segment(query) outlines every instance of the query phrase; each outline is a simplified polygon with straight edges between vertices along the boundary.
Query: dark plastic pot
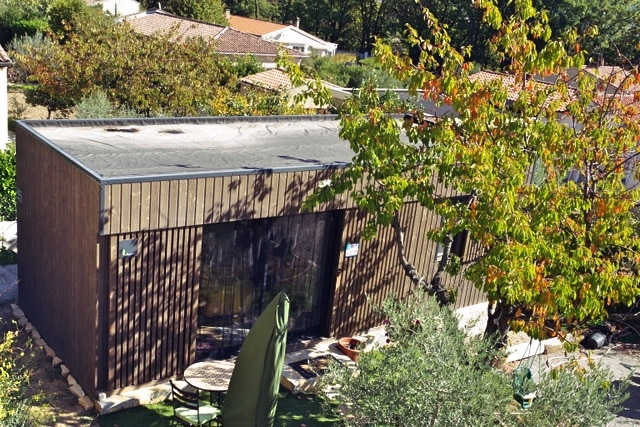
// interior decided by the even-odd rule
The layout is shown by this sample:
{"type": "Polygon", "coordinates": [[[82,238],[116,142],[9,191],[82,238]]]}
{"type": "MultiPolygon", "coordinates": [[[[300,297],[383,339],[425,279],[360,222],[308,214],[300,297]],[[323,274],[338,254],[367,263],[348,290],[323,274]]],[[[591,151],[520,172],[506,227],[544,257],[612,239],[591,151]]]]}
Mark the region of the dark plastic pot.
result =
{"type": "Polygon", "coordinates": [[[605,334],[601,332],[596,332],[591,335],[585,339],[585,342],[584,346],[589,349],[598,349],[604,346],[607,342],[607,338],[605,334]]]}

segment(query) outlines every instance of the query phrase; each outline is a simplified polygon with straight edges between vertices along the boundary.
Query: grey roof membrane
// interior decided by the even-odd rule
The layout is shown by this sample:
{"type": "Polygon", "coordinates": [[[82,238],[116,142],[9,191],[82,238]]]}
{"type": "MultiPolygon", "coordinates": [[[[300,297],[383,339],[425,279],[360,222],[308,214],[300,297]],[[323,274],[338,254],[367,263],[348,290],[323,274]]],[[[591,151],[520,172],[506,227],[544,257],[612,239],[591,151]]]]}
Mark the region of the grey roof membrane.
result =
{"type": "Polygon", "coordinates": [[[340,167],[351,161],[353,154],[347,142],[338,138],[339,126],[335,116],[274,116],[268,117],[237,117],[215,118],[81,120],[59,120],[21,121],[18,125],[35,134],[101,182],[105,183],[247,174],[271,171],[313,170],[340,167]]]}

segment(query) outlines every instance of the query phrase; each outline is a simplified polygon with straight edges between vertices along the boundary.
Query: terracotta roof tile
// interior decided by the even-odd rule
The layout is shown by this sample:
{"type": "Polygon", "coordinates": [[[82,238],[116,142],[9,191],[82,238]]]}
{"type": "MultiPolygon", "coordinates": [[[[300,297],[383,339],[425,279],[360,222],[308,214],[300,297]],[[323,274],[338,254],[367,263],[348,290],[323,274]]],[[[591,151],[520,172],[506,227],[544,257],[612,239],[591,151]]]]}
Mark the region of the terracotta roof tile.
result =
{"type": "Polygon", "coordinates": [[[224,27],[180,17],[156,10],[149,10],[140,14],[130,15],[122,20],[126,22],[138,33],[146,35],[151,35],[160,32],[165,32],[176,31],[176,38],[185,37],[201,37],[206,40],[213,38],[223,31],[224,27]]]}
{"type": "Polygon", "coordinates": [[[265,21],[239,16],[231,15],[229,18],[229,26],[236,30],[255,35],[260,36],[282,29],[286,28],[289,26],[265,21]]]}
{"type": "MultiPolygon", "coordinates": [[[[251,54],[261,56],[269,55],[275,58],[278,53],[278,45],[264,40],[257,36],[232,29],[228,27],[224,27],[213,24],[180,17],[158,10],[148,10],[148,11],[126,17],[122,20],[128,23],[136,32],[146,35],[152,35],[159,32],[166,32],[175,31],[176,39],[183,38],[200,37],[206,40],[215,40],[217,54],[251,54]]],[[[287,49],[288,56],[297,57],[305,56],[293,50],[287,49]]]]}
{"type": "MultiPolygon", "coordinates": [[[[614,90],[620,87],[626,79],[632,77],[632,73],[629,71],[617,66],[584,66],[582,69],[588,73],[601,80],[606,82],[614,87],[614,90]]],[[[632,93],[640,90],[640,85],[636,84],[632,84],[624,89],[624,93],[632,93]]]]}
{"type": "MultiPolygon", "coordinates": [[[[510,101],[515,101],[524,88],[522,82],[517,82],[514,75],[490,71],[482,71],[470,75],[471,81],[486,84],[488,84],[494,81],[501,81],[503,86],[508,92],[507,99],[510,101]]],[[[548,82],[533,79],[527,82],[531,84],[527,86],[526,90],[532,90],[536,91],[541,90],[550,91],[551,95],[546,102],[550,102],[559,96],[554,93],[556,92],[549,89],[553,89],[554,85],[548,82]]],[[[566,104],[559,107],[559,111],[563,111],[566,104]]]]}
{"type": "MultiPolygon", "coordinates": [[[[634,116],[640,117],[640,85],[630,87],[627,91],[617,92],[601,91],[594,96],[592,104],[607,107],[611,107],[615,109],[621,109],[634,116]]],[[[471,80],[476,82],[489,83],[493,81],[500,80],[508,92],[508,99],[513,102],[523,89],[522,84],[516,81],[514,76],[502,73],[489,71],[481,71],[470,76],[471,80]]],[[[585,70],[596,77],[607,79],[612,78],[611,84],[619,84],[629,73],[616,67],[600,67],[600,71],[585,70]]],[[[529,86],[526,90],[546,90],[553,89],[553,84],[546,81],[537,80],[532,80],[533,86],[529,86]]],[[[568,101],[577,97],[576,89],[570,89],[568,101]]],[[[554,91],[549,94],[548,102],[558,97],[554,91]]],[[[559,111],[565,110],[566,104],[560,106],[559,111]]]]}
{"type": "MultiPolygon", "coordinates": [[[[215,37],[216,43],[216,51],[222,54],[232,54],[249,53],[257,55],[264,55],[277,56],[278,52],[278,45],[264,40],[259,37],[232,29],[227,27],[215,37]]],[[[291,49],[286,49],[289,56],[296,57],[305,56],[298,52],[291,49]]]]}
{"type": "Polygon", "coordinates": [[[293,88],[291,81],[287,74],[283,71],[279,69],[273,69],[247,76],[241,79],[242,82],[266,89],[271,90],[288,90],[293,88]]]}

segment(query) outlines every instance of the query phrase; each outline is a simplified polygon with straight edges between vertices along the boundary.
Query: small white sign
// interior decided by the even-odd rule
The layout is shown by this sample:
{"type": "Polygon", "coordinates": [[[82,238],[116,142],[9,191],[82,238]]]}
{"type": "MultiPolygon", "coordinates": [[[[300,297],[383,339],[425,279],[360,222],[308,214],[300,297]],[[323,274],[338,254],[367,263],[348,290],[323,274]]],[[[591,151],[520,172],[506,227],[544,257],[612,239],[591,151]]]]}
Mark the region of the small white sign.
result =
{"type": "Polygon", "coordinates": [[[359,247],[359,243],[348,243],[347,245],[346,243],[345,253],[345,257],[353,257],[358,255],[359,247]]]}

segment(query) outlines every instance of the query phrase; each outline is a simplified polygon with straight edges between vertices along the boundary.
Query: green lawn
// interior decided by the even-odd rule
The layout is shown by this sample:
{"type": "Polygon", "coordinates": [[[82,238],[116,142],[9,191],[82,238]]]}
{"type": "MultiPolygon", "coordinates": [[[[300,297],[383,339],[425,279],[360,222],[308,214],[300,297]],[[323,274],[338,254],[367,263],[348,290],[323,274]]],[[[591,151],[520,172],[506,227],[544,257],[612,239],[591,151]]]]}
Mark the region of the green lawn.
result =
{"type": "MultiPolygon", "coordinates": [[[[327,427],[340,425],[340,418],[332,412],[331,405],[316,395],[281,393],[279,397],[274,427],[327,427]]],[[[99,427],[137,427],[141,426],[154,427],[165,427],[171,425],[172,408],[169,400],[159,404],[142,406],[98,417],[91,426],[99,427]]]]}

